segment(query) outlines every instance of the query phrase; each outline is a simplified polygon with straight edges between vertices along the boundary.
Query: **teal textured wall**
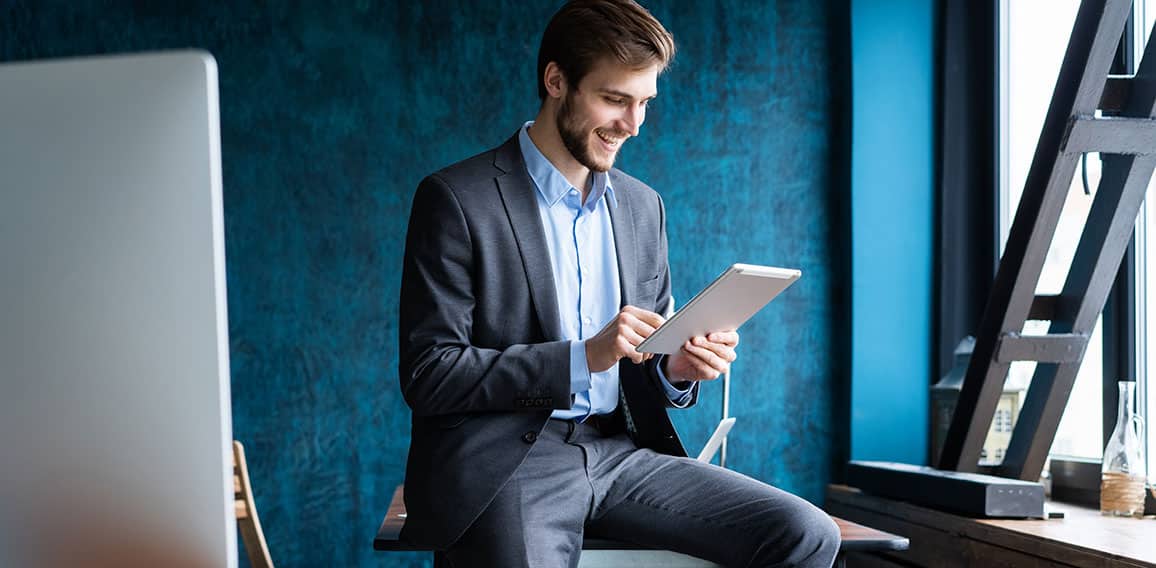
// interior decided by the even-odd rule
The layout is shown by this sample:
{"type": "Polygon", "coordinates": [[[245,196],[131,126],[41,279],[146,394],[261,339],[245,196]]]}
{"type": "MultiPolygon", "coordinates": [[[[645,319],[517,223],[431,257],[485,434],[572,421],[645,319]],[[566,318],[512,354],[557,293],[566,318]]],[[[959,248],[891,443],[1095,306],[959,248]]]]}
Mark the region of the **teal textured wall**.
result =
{"type": "MultiPolygon", "coordinates": [[[[425,565],[425,556],[373,553],[370,543],[404,467],[410,421],[396,378],[396,320],[402,246],[412,190],[424,174],[502,142],[537,111],[534,72],[539,34],[559,2],[308,2],[160,3],[84,0],[5,0],[0,3],[0,61],[187,47],[208,48],[219,60],[235,437],[246,443],[257,501],[274,559],[281,566],[425,565]]],[[[684,302],[732,261],[801,267],[804,278],[745,327],[740,359],[734,370],[732,413],[740,418],[731,441],[730,466],[817,501],[847,442],[841,407],[846,396],[847,293],[846,182],[847,43],[845,2],[733,0],[687,2],[656,0],[647,4],[677,36],[680,58],[659,84],[661,96],[639,138],[626,145],[619,166],[660,190],[667,202],[675,296],[684,302]]],[[[702,445],[718,417],[722,384],[708,384],[697,408],[676,414],[676,423],[693,452],[702,445]]]]}
{"type": "Polygon", "coordinates": [[[851,436],[851,455],[854,459],[897,461],[916,464],[927,463],[928,442],[932,261],[934,79],[933,4],[924,0],[851,0],[853,121],[851,202],[853,270],[851,436]]]}

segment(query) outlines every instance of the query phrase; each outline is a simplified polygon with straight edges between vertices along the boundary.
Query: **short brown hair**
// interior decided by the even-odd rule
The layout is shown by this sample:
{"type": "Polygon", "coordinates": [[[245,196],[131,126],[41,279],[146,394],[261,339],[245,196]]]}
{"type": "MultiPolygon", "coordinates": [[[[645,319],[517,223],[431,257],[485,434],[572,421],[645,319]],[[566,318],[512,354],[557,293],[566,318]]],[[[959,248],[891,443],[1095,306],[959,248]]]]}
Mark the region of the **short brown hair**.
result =
{"type": "Polygon", "coordinates": [[[544,100],[548,94],[543,81],[546,65],[553,60],[557,64],[568,84],[575,88],[599,59],[609,56],[626,65],[639,68],[657,63],[663,71],[675,57],[675,46],[673,37],[651,13],[632,0],[571,0],[558,11],[549,22],[543,35],[538,56],[537,77],[539,98],[544,100]]]}

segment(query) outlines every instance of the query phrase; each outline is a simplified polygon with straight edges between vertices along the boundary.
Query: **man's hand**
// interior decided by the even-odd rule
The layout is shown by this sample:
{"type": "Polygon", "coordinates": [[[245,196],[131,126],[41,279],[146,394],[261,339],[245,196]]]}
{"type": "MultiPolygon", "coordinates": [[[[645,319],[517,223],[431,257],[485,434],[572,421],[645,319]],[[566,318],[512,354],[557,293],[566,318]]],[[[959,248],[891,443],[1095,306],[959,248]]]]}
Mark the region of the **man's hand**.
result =
{"type": "Polygon", "coordinates": [[[705,337],[696,336],[687,341],[677,353],[670,355],[665,362],[666,366],[665,370],[668,380],[672,383],[691,381],[714,380],[729,370],[730,366],[737,358],[735,350],[740,337],[736,331],[712,332],[705,337]]]}
{"type": "Polygon", "coordinates": [[[621,359],[625,357],[638,364],[650,359],[653,354],[639,352],[634,349],[666,320],[656,313],[627,305],[597,334],[584,342],[588,366],[590,372],[600,372],[609,369],[621,359]]]}

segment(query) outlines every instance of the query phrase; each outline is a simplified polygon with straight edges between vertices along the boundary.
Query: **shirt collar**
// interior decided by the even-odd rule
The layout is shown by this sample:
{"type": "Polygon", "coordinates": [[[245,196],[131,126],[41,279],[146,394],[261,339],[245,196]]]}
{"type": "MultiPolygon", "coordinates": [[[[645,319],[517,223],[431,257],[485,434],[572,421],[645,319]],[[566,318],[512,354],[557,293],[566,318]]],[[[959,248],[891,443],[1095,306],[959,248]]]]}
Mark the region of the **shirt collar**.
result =
{"type": "MultiPolygon", "coordinates": [[[[527,121],[519,131],[519,144],[528,172],[540,194],[549,206],[553,206],[573,187],[561,173],[542,153],[528,135],[528,128],[535,122],[527,121]]],[[[608,200],[613,204],[617,204],[615,193],[607,172],[592,172],[592,192],[585,205],[592,209],[604,193],[608,196],[608,200]]]]}

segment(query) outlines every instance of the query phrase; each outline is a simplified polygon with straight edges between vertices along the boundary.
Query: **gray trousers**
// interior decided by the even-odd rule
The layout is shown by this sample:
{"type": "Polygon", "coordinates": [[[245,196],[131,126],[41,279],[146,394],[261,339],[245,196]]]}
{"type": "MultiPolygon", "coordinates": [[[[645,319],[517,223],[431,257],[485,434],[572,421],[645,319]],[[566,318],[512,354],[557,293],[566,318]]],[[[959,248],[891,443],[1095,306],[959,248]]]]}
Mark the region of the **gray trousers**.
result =
{"type": "Polygon", "coordinates": [[[829,516],[805,500],[735,472],[687,458],[677,458],[636,447],[625,433],[603,433],[593,425],[551,419],[523,463],[479,518],[440,559],[451,568],[486,567],[576,567],[585,533],[675,551],[727,566],[744,567],[784,566],[831,567],[839,547],[839,529],[829,516]]]}

